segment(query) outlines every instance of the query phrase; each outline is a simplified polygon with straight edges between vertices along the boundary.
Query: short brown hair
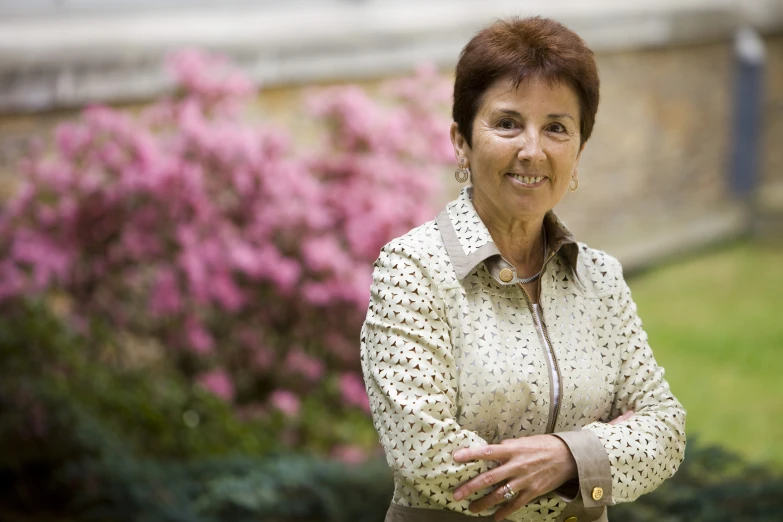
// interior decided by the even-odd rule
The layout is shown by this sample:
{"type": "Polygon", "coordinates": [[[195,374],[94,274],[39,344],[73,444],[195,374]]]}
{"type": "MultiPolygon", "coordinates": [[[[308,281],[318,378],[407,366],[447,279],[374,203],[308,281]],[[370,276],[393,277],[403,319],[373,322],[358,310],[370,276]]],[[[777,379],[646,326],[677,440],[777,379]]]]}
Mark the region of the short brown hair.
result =
{"type": "Polygon", "coordinates": [[[472,146],[473,123],[484,93],[497,80],[510,78],[516,87],[527,78],[539,78],[547,82],[567,84],[574,89],[579,99],[580,111],[580,145],[585,143],[591,135],[599,102],[599,78],[593,53],[579,36],[555,20],[539,17],[522,18],[514,17],[495,22],[479,32],[463,49],[456,67],[452,116],[468,145],[472,146]]]}

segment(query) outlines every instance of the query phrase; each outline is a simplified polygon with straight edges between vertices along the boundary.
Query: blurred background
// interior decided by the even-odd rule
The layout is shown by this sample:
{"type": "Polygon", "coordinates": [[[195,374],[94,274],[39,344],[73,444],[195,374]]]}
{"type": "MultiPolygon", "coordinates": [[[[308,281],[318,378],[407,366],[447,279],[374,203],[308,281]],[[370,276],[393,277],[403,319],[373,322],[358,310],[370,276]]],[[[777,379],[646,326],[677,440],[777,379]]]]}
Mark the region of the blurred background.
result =
{"type": "Polygon", "coordinates": [[[461,48],[479,28],[508,15],[541,15],[558,19],[583,37],[597,55],[602,87],[596,126],[580,163],[580,187],[556,209],[579,239],[620,258],[659,363],[688,413],[688,454],[673,480],[631,505],[609,508],[612,521],[779,520],[783,487],[783,392],[778,384],[783,354],[783,0],[536,1],[389,0],[0,0],[0,521],[382,520],[391,495],[391,481],[371,423],[359,365],[359,331],[366,309],[372,265],[382,244],[431,218],[459,192],[448,135],[452,72],[461,48]]]}

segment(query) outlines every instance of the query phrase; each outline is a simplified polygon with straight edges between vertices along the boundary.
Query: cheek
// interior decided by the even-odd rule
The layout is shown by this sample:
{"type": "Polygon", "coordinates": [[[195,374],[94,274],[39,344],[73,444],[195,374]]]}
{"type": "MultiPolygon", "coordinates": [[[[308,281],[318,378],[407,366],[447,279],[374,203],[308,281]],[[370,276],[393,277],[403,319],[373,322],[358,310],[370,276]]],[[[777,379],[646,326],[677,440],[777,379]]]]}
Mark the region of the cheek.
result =
{"type": "Polygon", "coordinates": [[[474,139],[474,151],[478,152],[478,157],[484,157],[489,154],[486,153],[494,147],[494,140],[492,136],[485,133],[479,133],[474,139]]]}
{"type": "Polygon", "coordinates": [[[503,149],[497,142],[497,141],[491,138],[484,137],[474,143],[474,162],[477,166],[480,165],[484,168],[491,168],[492,165],[500,160],[503,155],[503,149]]]}
{"type": "Polygon", "coordinates": [[[550,150],[550,157],[554,165],[557,174],[561,175],[566,174],[571,175],[576,165],[578,154],[578,148],[574,147],[570,142],[566,144],[555,144],[550,150]]]}

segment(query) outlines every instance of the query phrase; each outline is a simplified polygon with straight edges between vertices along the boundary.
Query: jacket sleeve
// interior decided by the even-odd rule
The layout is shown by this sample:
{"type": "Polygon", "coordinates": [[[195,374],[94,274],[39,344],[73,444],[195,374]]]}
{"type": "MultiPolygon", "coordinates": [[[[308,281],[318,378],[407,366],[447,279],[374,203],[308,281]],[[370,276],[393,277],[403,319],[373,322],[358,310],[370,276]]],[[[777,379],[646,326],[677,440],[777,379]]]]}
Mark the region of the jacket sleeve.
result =
{"type": "Polygon", "coordinates": [[[602,422],[594,422],[583,427],[582,431],[563,435],[575,456],[579,470],[581,496],[585,506],[591,507],[633,501],[641,495],[652,491],[675,473],[683,459],[685,447],[685,409],[672,394],[664,376],[664,369],[656,364],[629,288],[624,279],[619,263],[614,259],[617,291],[609,299],[608,308],[616,310],[607,321],[606,328],[613,331],[614,348],[619,352],[620,361],[615,383],[614,398],[609,420],[629,410],[636,412],[631,419],[612,425],[602,422]],[[594,451],[596,446],[605,450],[605,454],[600,456],[594,451]],[[605,460],[607,456],[610,479],[602,470],[607,469],[605,460]],[[603,486],[603,491],[595,491],[596,486],[603,486]]]}
{"type": "Polygon", "coordinates": [[[374,422],[389,464],[397,479],[420,494],[417,498],[394,498],[395,503],[413,507],[433,507],[474,515],[467,510],[470,502],[483,496],[487,492],[479,492],[459,502],[452,499],[455,487],[491,468],[483,462],[457,464],[451,454],[459,448],[484,446],[488,443],[474,432],[462,428],[457,421],[457,397],[456,364],[451,352],[450,329],[445,316],[445,304],[420,256],[409,247],[393,242],[385,247],[375,265],[370,302],[361,337],[361,361],[374,422]]]}

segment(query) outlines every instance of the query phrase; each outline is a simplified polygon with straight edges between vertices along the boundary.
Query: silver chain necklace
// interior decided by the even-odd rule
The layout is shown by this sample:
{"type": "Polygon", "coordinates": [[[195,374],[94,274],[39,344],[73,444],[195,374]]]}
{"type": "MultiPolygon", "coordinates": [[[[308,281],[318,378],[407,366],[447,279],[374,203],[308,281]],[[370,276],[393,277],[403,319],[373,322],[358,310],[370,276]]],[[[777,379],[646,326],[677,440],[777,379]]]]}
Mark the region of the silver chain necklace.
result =
{"type": "Polygon", "coordinates": [[[545,228],[542,227],[543,241],[543,257],[541,269],[535,274],[529,277],[525,278],[517,278],[517,283],[525,284],[533,282],[537,280],[541,276],[546,260],[547,245],[546,238],[546,233],[545,228]]]}

